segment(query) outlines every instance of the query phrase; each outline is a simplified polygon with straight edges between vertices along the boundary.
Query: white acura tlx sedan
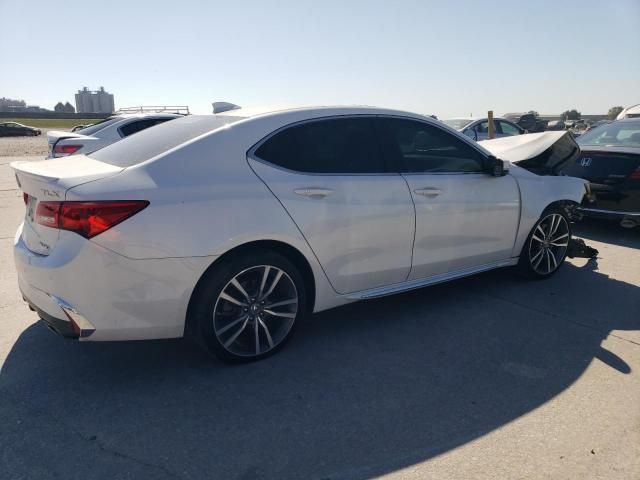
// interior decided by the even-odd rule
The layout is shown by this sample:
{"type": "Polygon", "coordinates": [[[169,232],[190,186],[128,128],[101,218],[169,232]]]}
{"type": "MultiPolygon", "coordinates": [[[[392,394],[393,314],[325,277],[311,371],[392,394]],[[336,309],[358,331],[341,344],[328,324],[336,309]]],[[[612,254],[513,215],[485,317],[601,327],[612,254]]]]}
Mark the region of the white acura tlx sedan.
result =
{"type": "Polygon", "coordinates": [[[89,155],[76,155],[52,161],[11,163],[26,203],[26,216],[15,237],[15,258],[20,288],[26,301],[55,332],[84,341],[129,340],[192,336],[204,347],[226,361],[259,360],[282,347],[305,315],[351,302],[405,291],[511,265],[532,278],[549,278],[563,265],[571,235],[571,210],[586,193],[583,179],[538,175],[505,160],[524,160],[539,167],[578,150],[571,138],[562,132],[516,137],[514,149],[500,139],[501,159],[491,154],[491,140],[481,145],[439,122],[417,114],[367,107],[318,107],[275,111],[232,110],[218,115],[188,116],[148,129],[89,155]]]}

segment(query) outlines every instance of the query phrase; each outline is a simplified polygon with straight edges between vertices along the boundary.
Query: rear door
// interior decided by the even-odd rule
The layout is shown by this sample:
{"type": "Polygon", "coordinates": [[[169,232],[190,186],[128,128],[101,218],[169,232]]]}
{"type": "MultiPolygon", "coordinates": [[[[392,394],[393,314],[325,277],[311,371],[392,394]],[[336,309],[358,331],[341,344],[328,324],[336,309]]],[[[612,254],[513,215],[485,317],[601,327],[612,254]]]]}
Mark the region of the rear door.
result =
{"type": "Polygon", "coordinates": [[[489,264],[505,260],[511,256],[519,221],[520,202],[518,186],[514,178],[509,175],[497,178],[484,172],[484,155],[461,139],[438,126],[415,120],[398,118],[384,117],[378,121],[383,148],[388,161],[400,164],[403,175],[410,188],[416,211],[416,228],[412,268],[409,279],[419,279],[489,264]]]}
{"type": "Polygon", "coordinates": [[[249,152],[249,162],[256,173],[273,192],[298,226],[314,252],[336,291],[340,293],[349,293],[405,281],[410,270],[415,219],[414,208],[406,183],[401,176],[383,161],[374,130],[372,117],[356,116],[314,120],[284,128],[249,152]]]}

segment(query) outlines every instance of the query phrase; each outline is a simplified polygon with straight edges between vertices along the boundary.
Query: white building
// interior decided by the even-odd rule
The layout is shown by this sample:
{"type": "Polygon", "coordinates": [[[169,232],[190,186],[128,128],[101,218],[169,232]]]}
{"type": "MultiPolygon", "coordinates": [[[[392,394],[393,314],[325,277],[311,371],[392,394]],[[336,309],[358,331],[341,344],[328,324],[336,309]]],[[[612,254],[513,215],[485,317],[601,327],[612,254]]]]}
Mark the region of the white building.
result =
{"type": "Polygon", "coordinates": [[[78,91],[75,95],[76,111],[78,113],[113,113],[115,109],[114,106],[114,96],[104,90],[104,87],[100,87],[99,91],[90,91],[87,87],[83,87],[83,89],[78,91]]]}

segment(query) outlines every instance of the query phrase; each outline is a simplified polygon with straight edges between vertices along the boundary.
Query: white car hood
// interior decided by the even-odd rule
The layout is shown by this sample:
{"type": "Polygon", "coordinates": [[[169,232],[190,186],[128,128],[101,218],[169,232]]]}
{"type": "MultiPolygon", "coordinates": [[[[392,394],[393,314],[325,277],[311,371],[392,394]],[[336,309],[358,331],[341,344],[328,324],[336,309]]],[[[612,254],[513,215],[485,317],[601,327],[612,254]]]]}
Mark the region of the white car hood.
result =
{"type": "Polygon", "coordinates": [[[569,134],[564,131],[550,131],[546,132],[518,135],[477,142],[483,147],[489,151],[495,156],[503,160],[507,160],[511,162],[518,162],[536,157],[544,152],[565,135],[569,134]]]}

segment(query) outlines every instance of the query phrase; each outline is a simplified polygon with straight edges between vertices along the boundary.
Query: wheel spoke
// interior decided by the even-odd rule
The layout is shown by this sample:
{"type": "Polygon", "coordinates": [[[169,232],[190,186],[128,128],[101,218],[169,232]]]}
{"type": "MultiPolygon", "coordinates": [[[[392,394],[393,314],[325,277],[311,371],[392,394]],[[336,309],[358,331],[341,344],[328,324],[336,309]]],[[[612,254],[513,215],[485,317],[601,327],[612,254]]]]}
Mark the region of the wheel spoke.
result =
{"type": "Polygon", "coordinates": [[[534,258],[535,258],[537,257],[537,261],[533,259],[532,258],[532,262],[534,270],[537,269],[541,262],[544,257],[543,252],[544,254],[544,249],[540,249],[540,251],[536,254],[534,258]]]}
{"type": "Polygon", "coordinates": [[[565,233],[565,234],[552,238],[551,241],[556,242],[559,240],[564,239],[566,237],[568,237],[568,233],[565,233]]]}
{"type": "Polygon", "coordinates": [[[266,291],[260,299],[264,299],[268,297],[273,291],[277,285],[279,281],[283,275],[283,271],[279,270],[275,277],[271,285],[267,291],[267,293],[266,291]]]}
{"type": "Polygon", "coordinates": [[[296,313],[286,312],[276,312],[269,309],[264,309],[264,312],[270,315],[275,316],[287,318],[294,318],[296,317],[296,313]]]}
{"type": "Polygon", "coordinates": [[[560,221],[561,217],[556,215],[555,215],[553,216],[552,217],[552,221],[549,236],[550,239],[556,231],[560,223],[560,221]]]}
{"type": "Polygon", "coordinates": [[[231,280],[231,283],[236,289],[242,293],[248,303],[251,301],[249,295],[238,281],[236,277],[231,280]]]}
{"type": "Polygon", "coordinates": [[[247,318],[247,315],[244,315],[233,321],[224,327],[219,330],[216,331],[218,335],[222,334],[233,327],[247,318]]]}
{"type": "Polygon", "coordinates": [[[272,308],[293,304],[297,304],[297,297],[295,298],[278,302],[266,305],[264,306],[267,308],[272,308]]]}
{"type": "Polygon", "coordinates": [[[559,243],[551,242],[550,245],[558,247],[567,247],[568,245],[568,243],[559,243]]]}
{"type": "Polygon", "coordinates": [[[547,268],[547,273],[551,272],[550,258],[549,251],[550,250],[546,250],[547,268]]]}
{"type": "Polygon", "coordinates": [[[532,237],[532,239],[536,240],[537,242],[542,243],[545,241],[537,236],[538,235],[533,234],[532,237]]]}
{"type": "Polygon", "coordinates": [[[549,256],[553,263],[553,267],[554,269],[557,268],[558,264],[557,260],[550,248],[548,251],[549,256]]]}
{"type": "Polygon", "coordinates": [[[225,292],[222,292],[219,297],[229,302],[238,306],[245,307],[247,306],[247,304],[234,298],[225,292]]]}
{"type": "Polygon", "coordinates": [[[540,223],[536,228],[536,230],[539,230],[543,238],[546,238],[546,233],[542,227],[540,223]]]}
{"type": "Polygon", "coordinates": [[[532,264],[544,251],[543,247],[542,249],[541,247],[540,249],[531,259],[532,264]]]}
{"type": "Polygon", "coordinates": [[[250,318],[246,317],[245,321],[235,334],[234,334],[224,343],[224,347],[227,348],[233,343],[244,330],[248,323],[249,319],[250,318]]]}
{"type": "Polygon", "coordinates": [[[256,355],[259,355],[260,351],[259,329],[258,321],[254,321],[255,347],[255,351],[256,355]]]}
{"type": "Polygon", "coordinates": [[[267,266],[265,266],[265,267],[262,278],[258,293],[257,298],[262,298],[262,297],[268,276],[271,269],[271,267],[267,266]]]}
{"type": "Polygon", "coordinates": [[[261,318],[257,318],[260,325],[264,330],[270,348],[274,348],[274,343],[270,334],[270,332],[263,320],[261,318]]]}

